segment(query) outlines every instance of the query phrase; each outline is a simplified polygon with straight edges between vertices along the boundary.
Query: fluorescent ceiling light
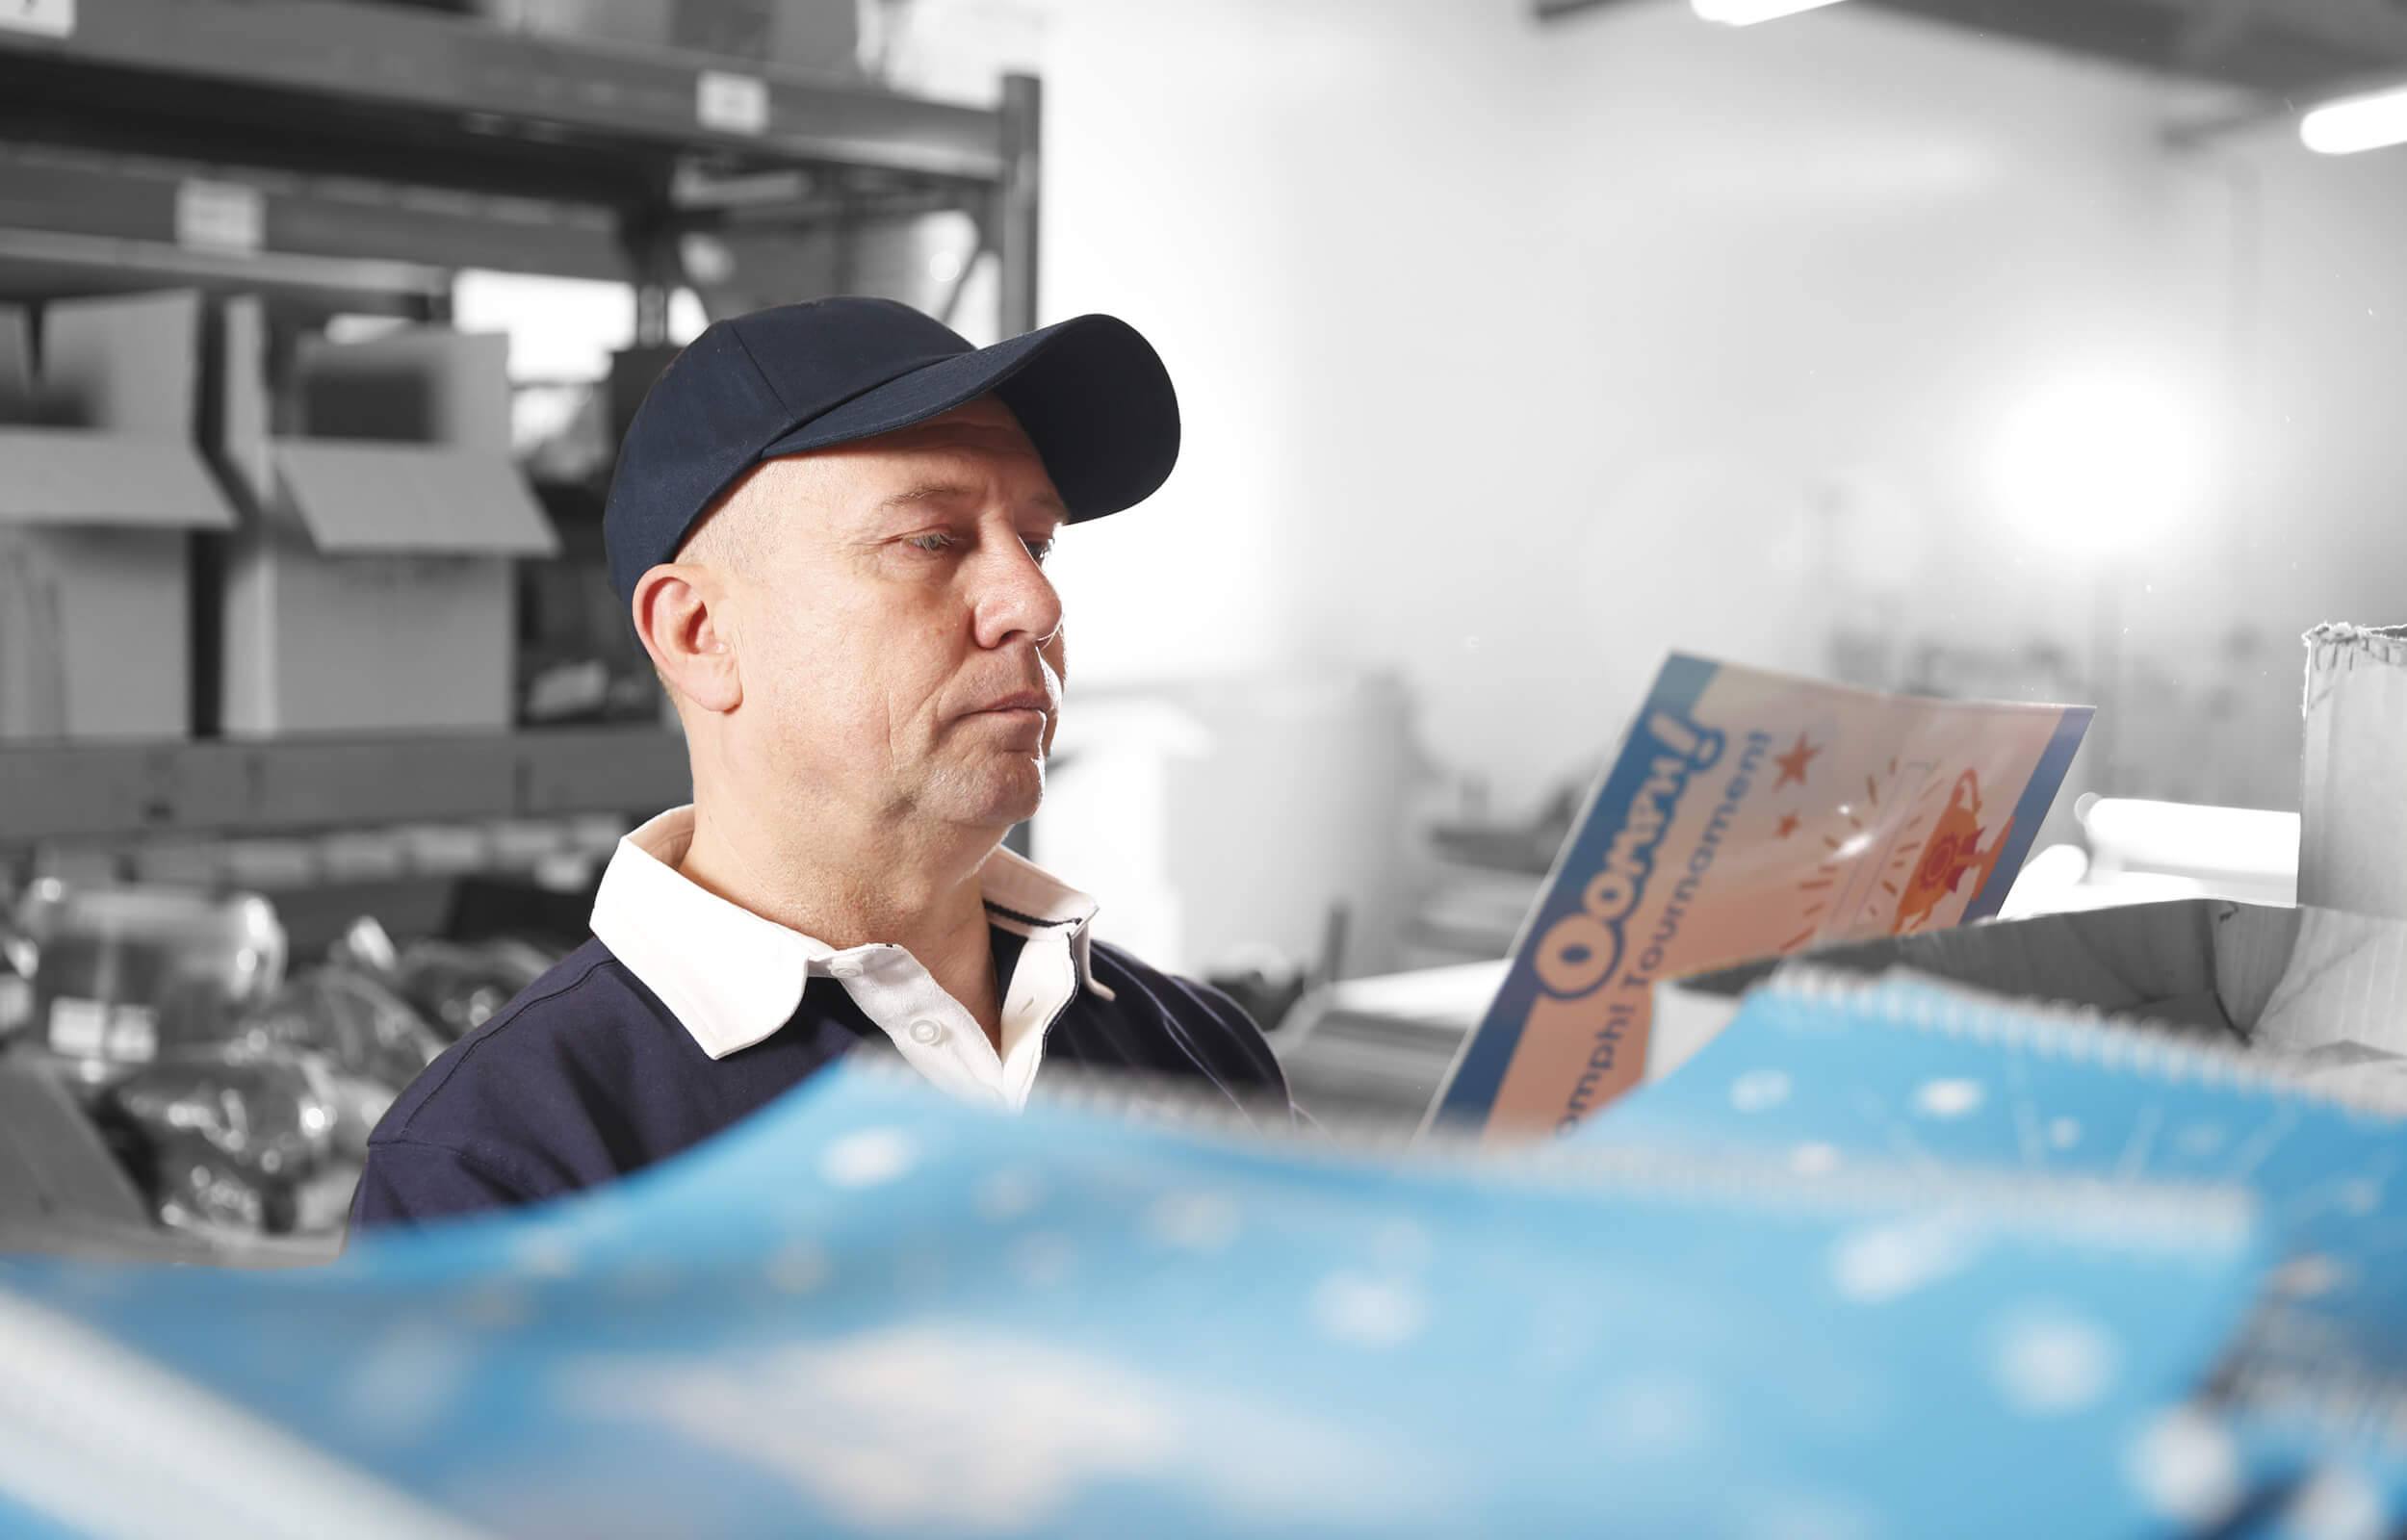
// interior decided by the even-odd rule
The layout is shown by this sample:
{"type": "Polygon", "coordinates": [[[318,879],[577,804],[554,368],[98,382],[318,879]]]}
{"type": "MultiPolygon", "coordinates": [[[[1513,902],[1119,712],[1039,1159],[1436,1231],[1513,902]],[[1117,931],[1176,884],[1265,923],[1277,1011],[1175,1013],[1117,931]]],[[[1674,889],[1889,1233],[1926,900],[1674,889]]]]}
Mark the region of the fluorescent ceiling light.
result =
{"type": "Polygon", "coordinates": [[[2407,142],[2407,87],[2339,100],[2313,109],[2300,119],[2300,137],[2307,149],[2332,155],[2355,153],[2407,142]]]}
{"type": "Polygon", "coordinates": [[[1692,0],[1693,11],[1700,19],[1731,25],[1746,25],[1771,20],[1833,4],[1836,0],[1692,0]]]}

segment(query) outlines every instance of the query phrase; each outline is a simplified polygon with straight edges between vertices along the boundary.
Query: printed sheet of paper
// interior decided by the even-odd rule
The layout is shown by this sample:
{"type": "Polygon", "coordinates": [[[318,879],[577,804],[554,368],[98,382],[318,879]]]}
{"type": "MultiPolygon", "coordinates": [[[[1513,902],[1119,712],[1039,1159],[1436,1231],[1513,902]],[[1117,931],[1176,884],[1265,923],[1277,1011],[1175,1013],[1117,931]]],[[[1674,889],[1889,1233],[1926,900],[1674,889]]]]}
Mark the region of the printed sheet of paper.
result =
{"type": "Polygon", "coordinates": [[[1436,1123],[1507,1137],[1567,1129],[1639,1081],[1643,1065],[1654,982],[1833,940],[1913,933],[1995,914],[2055,796],[2092,713],[2087,707],[1950,702],[1847,688],[1676,654],[1667,661],[1527,922],[1497,997],[1463,1048],[1433,1116],[1436,1123]]]}

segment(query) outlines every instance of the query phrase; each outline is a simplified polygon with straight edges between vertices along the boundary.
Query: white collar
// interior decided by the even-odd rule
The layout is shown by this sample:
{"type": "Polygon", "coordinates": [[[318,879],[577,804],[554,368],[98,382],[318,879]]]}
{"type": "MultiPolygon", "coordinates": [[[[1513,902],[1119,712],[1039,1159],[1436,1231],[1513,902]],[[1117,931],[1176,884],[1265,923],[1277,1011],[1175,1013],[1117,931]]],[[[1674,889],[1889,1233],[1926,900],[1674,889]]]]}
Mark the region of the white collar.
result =
{"type": "MultiPolygon", "coordinates": [[[[792,1019],[811,975],[830,973],[830,962],[850,954],[752,912],[695,885],[678,870],[694,834],[694,812],[690,804],[662,813],[621,838],[602,880],[590,924],[596,937],[674,1013],[707,1054],[716,1060],[764,1040],[792,1019]]],[[[1065,932],[1079,985],[1108,1002],[1114,994],[1091,973],[1091,925],[1097,902],[1012,851],[997,848],[981,870],[981,890],[991,922],[1023,937],[1058,930],[1065,932]]]]}

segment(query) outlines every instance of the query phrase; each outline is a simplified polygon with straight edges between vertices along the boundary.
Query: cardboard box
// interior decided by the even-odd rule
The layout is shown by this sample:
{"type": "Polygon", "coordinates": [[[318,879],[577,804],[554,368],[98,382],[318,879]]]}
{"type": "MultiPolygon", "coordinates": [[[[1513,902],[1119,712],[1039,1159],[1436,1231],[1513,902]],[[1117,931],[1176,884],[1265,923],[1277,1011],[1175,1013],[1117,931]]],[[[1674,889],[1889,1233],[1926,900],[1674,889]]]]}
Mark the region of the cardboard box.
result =
{"type": "Polygon", "coordinates": [[[857,73],[860,43],[857,9],[847,0],[772,0],[772,18],[767,31],[769,63],[825,74],[845,75],[857,73]]]}
{"type": "Polygon", "coordinates": [[[130,297],[53,302],[42,313],[39,360],[35,359],[35,328],[23,312],[0,309],[0,740],[185,737],[192,727],[190,529],[230,527],[234,515],[194,443],[202,302],[191,292],[130,297]]]}
{"type": "Polygon", "coordinates": [[[2399,791],[2407,773],[2407,629],[2324,625],[2308,633],[2298,893],[2300,903],[2407,919],[2407,800],[2399,791]]]}
{"type": "Polygon", "coordinates": [[[509,29],[533,35],[619,43],[649,49],[665,48],[669,43],[673,0],[482,0],[479,9],[494,21],[509,29]]]}
{"type": "Polygon", "coordinates": [[[499,24],[526,33],[658,49],[668,48],[798,68],[823,74],[849,74],[857,71],[858,19],[852,0],[480,0],[479,9],[499,24]]]}
{"type": "Polygon", "coordinates": [[[511,557],[553,554],[557,541],[509,457],[505,339],[420,327],[361,344],[305,338],[282,367],[272,367],[264,313],[255,299],[229,302],[223,328],[225,457],[254,504],[227,562],[223,602],[221,722],[228,736],[420,730],[505,730],[512,724],[513,627],[511,557]]]}
{"type": "MultiPolygon", "coordinates": [[[[1794,960],[1799,965],[1861,974],[1906,969],[1992,993],[2085,1008],[2286,1053],[2407,1053],[2407,924],[2327,910],[2279,908],[2214,899],[2195,899],[2037,917],[1821,949],[1794,960]]],[[[1672,1071],[1726,1026],[1746,990],[1793,960],[1772,959],[1656,985],[1654,1025],[1644,1075],[1649,1082],[1672,1071]]]]}

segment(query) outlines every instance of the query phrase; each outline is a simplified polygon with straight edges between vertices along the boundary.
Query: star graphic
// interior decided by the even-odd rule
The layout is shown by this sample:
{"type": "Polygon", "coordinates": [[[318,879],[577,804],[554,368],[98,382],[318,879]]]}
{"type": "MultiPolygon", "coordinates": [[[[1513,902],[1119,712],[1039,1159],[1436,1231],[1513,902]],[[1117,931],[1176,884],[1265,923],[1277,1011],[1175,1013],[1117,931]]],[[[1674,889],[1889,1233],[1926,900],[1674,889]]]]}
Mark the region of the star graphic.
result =
{"type": "Polygon", "coordinates": [[[1823,751],[1820,747],[1810,745],[1804,734],[1800,732],[1796,746],[1790,753],[1773,757],[1774,762],[1780,767],[1780,773],[1775,783],[1775,790],[1794,782],[1800,784],[1805,783],[1809,761],[1823,751]]]}
{"type": "Polygon", "coordinates": [[[1792,835],[1799,826],[1799,816],[1792,811],[1781,816],[1777,828],[1777,837],[1786,838],[1792,835]]]}

